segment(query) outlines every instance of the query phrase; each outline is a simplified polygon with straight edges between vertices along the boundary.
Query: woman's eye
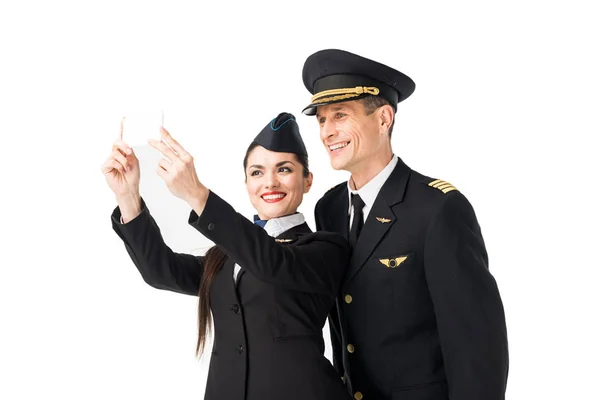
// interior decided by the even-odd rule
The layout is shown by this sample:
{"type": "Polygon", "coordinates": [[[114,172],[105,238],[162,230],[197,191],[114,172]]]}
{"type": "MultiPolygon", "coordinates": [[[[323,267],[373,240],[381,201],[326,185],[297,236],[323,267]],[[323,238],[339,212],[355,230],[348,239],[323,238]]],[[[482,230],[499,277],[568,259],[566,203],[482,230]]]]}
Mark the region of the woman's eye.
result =
{"type": "Polygon", "coordinates": [[[261,173],[259,172],[261,171],[256,170],[254,171],[252,171],[250,175],[252,176],[256,176],[261,173]]]}
{"type": "Polygon", "coordinates": [[[279,170],[279,172],[292,172],[290,168],[286,167],[280,167],[279,170]]]}

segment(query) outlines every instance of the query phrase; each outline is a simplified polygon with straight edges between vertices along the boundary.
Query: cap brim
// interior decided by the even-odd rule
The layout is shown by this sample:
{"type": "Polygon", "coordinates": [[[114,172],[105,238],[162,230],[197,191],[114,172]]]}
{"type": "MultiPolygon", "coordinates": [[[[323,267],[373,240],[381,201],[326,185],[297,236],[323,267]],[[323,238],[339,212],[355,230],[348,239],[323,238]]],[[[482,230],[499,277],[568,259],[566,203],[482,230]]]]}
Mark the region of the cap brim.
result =
{"type": "Polygon", "coordinates": [[[361,94],[359,96],[347,99],[343,99],[325,102],[320,102],[312,103],[304,108],[301,112],[305,115],[311,116],[316,115],[317,111],[317,107],[332,104],[352,101],[359,100],[368,96],[370,96],[370,94],[361,94]]]}

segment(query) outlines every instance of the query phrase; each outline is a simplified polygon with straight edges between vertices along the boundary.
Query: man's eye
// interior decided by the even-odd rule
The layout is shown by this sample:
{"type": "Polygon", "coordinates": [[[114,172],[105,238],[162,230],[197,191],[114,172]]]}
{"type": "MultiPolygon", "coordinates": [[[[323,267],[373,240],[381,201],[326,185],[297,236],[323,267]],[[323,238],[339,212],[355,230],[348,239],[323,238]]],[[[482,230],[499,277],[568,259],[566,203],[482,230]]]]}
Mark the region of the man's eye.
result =
{"type": "Polygon", "coordinates": [[[336,113],[336,118],[339,119],[343,118],[345,115],[346,114],[340,113],[336,113]]]}

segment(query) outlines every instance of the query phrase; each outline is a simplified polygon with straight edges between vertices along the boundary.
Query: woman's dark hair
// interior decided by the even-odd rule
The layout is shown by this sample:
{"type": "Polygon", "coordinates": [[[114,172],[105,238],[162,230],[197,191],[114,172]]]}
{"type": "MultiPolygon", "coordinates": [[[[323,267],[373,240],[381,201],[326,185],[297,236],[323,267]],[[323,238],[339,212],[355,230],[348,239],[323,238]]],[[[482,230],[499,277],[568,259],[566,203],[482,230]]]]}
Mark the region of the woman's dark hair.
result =
{"type": "Polygon", "coordinates": [[[196,356],[203,353],[206,341],[207,335],[211,333],[212,329],[212,323],[210,305],[210,290],[215,277],[222,267],[228,255],[217,246],[212,246],[206,253],[204,259],[204,269],[200,283],[198,297],[199,297],[198,316],[198,338],[196,350],[196,356]]]}
{"type": "MultiPolygon", "coordinates": [[[[199,288],[198,296],[199,300],[198,313],[198,338],[196,350],[196,356],[203,353],[207,337],[212,331],[212,323],[210,305],[210,290],[213,282],[216,276],[221,269],[227,257],[226,253],[217,246],[212,246],[206,253],[204,257],[204,270],[199,288]]],[[[309,177],[309,172],[308,157],[295,154],[297,161],[303,166],[303,178],[309,177]]],[[[249,154],[259,145],[256,143],[251,143],[247,150],[243,162],[245,174],[249,154]]]]}

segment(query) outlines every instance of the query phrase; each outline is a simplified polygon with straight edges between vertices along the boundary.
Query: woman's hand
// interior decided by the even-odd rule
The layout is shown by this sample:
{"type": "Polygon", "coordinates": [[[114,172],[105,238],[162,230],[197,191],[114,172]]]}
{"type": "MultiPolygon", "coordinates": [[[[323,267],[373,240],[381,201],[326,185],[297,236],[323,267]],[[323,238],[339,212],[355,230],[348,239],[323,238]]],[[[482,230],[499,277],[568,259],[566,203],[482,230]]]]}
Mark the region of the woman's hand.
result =
{"type": "Polygon", "coordinates": [[[115,194],[121,213],[124,222],[127,222],[136,217],[141,211],[141,199],[139,191],[140,179],[140,174],[139,161],[131,148],[122,140],[123,128],[121,123],[121,133],[119,138],[113,143],[112,150],[109,156],[102,166],[101,169],[106,179],[108,185],[115,194]]]}
{"type": "Polygon", "coordinates": [[[105,176],[108,185],[117,197],[135,195],[139,195],[140,174],[139,161],[131,148],[119,138],[113,144],[112,151],[107,159],[102,166],[101,169],[105,176]]]}
{"type": "Polygon", "coordinates": [[[148,141],[150,145],[162,153],[165,158],[160,160],[157,169],[157,173],[165,182],[169,190],[177,197],[185,201],[200,215],[208,197],[208,190],[198,179],[194,165],[193,157],[171,136],[167,130],[161,127],[161,133],[162,141],[150,139],[148,141]]]}

